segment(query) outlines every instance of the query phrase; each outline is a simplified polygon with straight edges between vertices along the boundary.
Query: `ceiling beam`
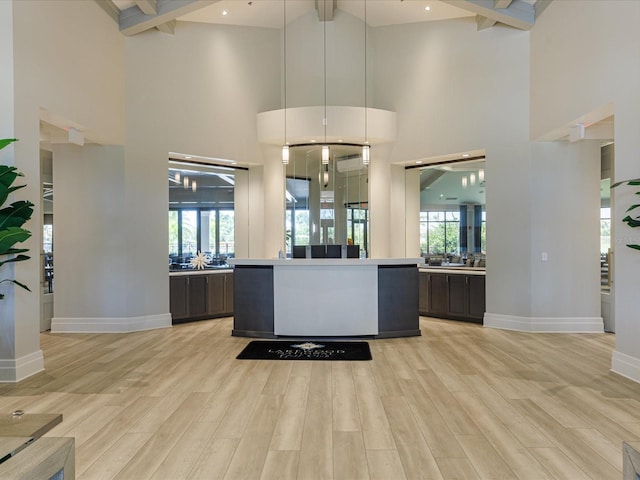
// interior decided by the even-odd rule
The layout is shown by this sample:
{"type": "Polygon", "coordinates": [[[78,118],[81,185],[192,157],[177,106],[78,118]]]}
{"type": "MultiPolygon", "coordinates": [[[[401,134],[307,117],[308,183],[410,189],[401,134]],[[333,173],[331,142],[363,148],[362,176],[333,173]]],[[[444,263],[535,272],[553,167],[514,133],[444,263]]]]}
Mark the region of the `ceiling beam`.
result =
{"type": "Polygon", "coordinates": [[[157,0],[157,13],[153,14],[144,14],[138,6],[133,6],[121,11],[119,20],[120,32],[128,36],[137,34],[142,32],[162,25],[186,14],[216,3],[221,0],[157,0]]]}
{"type": "Polygon", "coordinates": [[[119,22],[120,10],[115,3],[111,0],[95,0],[98,5],[114,20],[117,22],[119,22]]]}
{"type": "Polygon", "coordinates": [[[535,13],[535,17],[538,18],[547,7],[551,4],[552,0],[537,0],[534,6],[535,13]]]}
{"type": "Polygon", "coordinates": [[[495,19],[490,18],[478,15],[476,15],[477,30],[479,31],[492,27],[497,23],[495,19]]]}
{"type": "Polygon", "coordinates": [[[157,0],[134,0],[134,2],[139,9],[146,15],[153,15],[157,13],[157,0]]]}
{"type": "Polygon", "coordinates": [[[337,0],[315,0],[315,5],[320,21],[333,21],[334,17],[335,10],[337,6],[337,0]]]}
{"type": "Polygon", "coordinates": [[[494,8],[494,0],[442,0],[443,2],[466,10],[481,16],[486,17],[515,28],[523,30],[529,30],[534,26],[535,20],[535,13],[533,5],[523,0],[513,0],[507,8],[494,8]]]}
{"type": "Polygon", "coordinates": [[[161,32],[173,35],[175,32],[176,20],[172,20],[170,21],[160,25],[156,26],[156,29],[160,31],[161,32]]]}
{"type": "Polygon", "coordinates": [[[494,0],[494,8],[497,9],[501,9],[508,8],[512,1],[513,0],[494,0]]]}

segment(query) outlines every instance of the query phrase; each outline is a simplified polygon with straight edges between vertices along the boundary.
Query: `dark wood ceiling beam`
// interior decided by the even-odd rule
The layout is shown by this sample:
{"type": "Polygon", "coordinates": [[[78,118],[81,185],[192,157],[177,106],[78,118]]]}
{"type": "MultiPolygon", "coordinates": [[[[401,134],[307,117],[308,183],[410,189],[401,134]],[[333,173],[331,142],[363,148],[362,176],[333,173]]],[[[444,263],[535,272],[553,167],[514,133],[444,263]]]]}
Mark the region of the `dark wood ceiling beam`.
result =
{"type": "Polygon", "coordinates": [[[137,34],[150,29],[155,28],[172,21],[179,17],[218,2],[219,0],[157,0],[157,13],[153,14],[145,14],[137,5],[126,9],[120,13],[119,24],[121,33],[128,36],[137,34]]]}

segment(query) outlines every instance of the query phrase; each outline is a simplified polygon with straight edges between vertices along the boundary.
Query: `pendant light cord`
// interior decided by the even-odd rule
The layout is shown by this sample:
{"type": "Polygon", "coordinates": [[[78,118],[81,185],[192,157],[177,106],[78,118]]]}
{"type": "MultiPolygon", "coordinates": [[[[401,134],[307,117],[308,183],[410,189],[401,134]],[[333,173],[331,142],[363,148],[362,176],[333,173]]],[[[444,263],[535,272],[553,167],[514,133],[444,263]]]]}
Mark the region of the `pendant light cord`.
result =
{"type": "Polygon", "coordinates": [[[367,0],[364,0],[364,100],[365,120],[364,124],[365,128],[365,144],[368,144],[368,126],[367,122],[368,118],[367,111],[367,51],[367,0]]]}
{"type": "Polygon", "coordinates": [[[324,17],[323,26],[323,38],[324,42],[323,49],[323,54],[324,66],[323,64],[324,72],[324,122],[324,134],[325,146],[326,144],[326,140],[327,122],[328,124],[327,115],[327,76],[326,53],[326,1],[328,0],[323,0],[324,17]]]}

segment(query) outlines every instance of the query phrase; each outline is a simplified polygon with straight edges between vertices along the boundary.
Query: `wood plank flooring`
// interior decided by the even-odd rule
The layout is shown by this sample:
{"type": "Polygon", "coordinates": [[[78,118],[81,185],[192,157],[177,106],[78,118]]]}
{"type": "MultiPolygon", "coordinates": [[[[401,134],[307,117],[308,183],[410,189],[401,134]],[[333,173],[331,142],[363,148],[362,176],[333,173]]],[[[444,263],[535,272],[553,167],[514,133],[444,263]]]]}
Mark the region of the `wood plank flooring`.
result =
{"type": "Polygon", "coordinates": [[[230,337],[231,318],[177,325],[172,328],[127,334],[41,334],[46,371],[16,384],[0,384],[0,413],[20,408],[30,413],[62,413],[65,420],[46,435],[76,437],[76,472],[78,480],[109,479],[141,480],[290,479],[310,480],[403,479],[568,479],[619,480],[622,474],[622,442],[640,442],[640,385],[608,371],[615,338],[609,334],[531,334],[487,329],[474,324],[421,318],[422,337],[370,341],[373,361],[361,362],[252,361],[234,359],[249,339],[230,337]]]}

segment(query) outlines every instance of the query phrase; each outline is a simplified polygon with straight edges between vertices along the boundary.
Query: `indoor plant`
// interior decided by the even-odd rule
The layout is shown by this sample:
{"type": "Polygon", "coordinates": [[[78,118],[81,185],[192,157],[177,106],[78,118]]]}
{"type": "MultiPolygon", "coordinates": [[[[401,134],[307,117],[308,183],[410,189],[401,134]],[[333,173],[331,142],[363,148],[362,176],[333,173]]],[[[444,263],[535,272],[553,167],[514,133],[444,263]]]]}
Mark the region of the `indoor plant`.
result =
{"type": "MultiPolygon", "coordinates": [[[[640,215],[637,210],[635,218],[629,212],[640,208],[640,203],[631,205],[626,211],[627,216],[622,219],[622,221],[632,228],[640,227],[640,215]]],[[[634,186],[640,186],[640,178],[636,179],[626,180],[618,182],[612,185],[611,188],[615,188],[616,187],[624,184],[634,186]]],[[[633,249],[640,250],[640,244],[627,244],[628,247],[633,249]]],[[[635,193],[640,196],[640,191],[635,193]]]]}
{"type": "MultiPolygon", "coordinates": [[[[13,185],[17,177],[24,175],[13,166],[0,165],[0,268],[7,264],[28,260],[30,257],[24,254],[28,249],[15,247],[16,244],[23,242],[31,236],[31,232],[21,227],[31,218],[34,204],[28,201],[20,200],[4,206],[10,194],[15,191],[25,187],[27,185],[13,185]]],[[[11,282],[29,291],[29,287],[13,278],[0,279],[0,283],[11,282]]],[[[0,150],[18,140],[14,139],[0,139],[0,150]]],[[[4,294],[0,293],[0,299],[4,298],[4,294]]]]}

